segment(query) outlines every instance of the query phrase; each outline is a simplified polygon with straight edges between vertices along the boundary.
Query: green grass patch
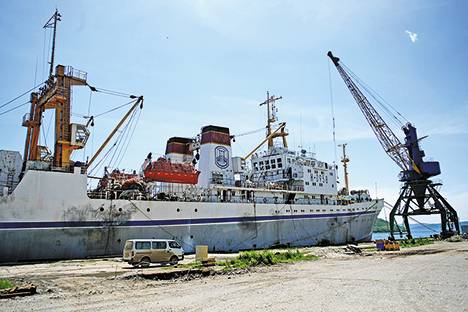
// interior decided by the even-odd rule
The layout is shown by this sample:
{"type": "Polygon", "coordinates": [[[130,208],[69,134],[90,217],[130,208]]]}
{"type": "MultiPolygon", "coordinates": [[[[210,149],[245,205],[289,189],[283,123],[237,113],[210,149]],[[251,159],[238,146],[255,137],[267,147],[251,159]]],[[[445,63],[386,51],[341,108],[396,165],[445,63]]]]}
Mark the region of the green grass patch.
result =
{"type": "Polygon", "coordinates": [[[273,265],[281,263],[288,263],[300,261],[311,260],[317,260],[319,256],[311,255],[307,255],[297,250],[278,251],[276,252],[269,250],[262,251],[247,251],[241,252],[236,258],[230,259],[218,264],[224,265],[226,270],[229,270],[235,268],[241,269],[245,269],[250,267],[262,265],[273,265]]]}
{"type": "Polygon", "coordinates": [[[434,243],[434,239],[430,238],[417,238],[413,239],[399,240],[400,246],[402,248],[413,247],[425,245],[432,244],[434,243]]]}
{"type": "Polygon", "coordinates": [[[0,289],[4,289],[11,288],[14,286],[12,282],[6,279],[0,279],[0,289]]]}

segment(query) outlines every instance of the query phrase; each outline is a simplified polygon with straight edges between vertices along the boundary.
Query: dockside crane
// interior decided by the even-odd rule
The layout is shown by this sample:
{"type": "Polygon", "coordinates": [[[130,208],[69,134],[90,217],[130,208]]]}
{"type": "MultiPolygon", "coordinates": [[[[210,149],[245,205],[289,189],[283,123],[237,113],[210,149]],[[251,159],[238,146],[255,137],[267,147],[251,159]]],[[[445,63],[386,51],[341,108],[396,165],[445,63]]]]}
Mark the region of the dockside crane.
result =
{"type": "Polygon", "coordinates": [[[370,102],[358,86],[360,83],[356,76],[346,67],[341,65],[340,58],[336,57],[329,50],[327,54],[337,69],[377,138],[387,154],[401,168],[400,179],[403,184],[398,198],[390,213],[390,235],[393,240],[395,228],[399,228],[394,216],[402,216],[408,238],[412,238],[408,220],[410,216],[440,214],[441,222],[441,236],[445,238],[460,232],[458,216],[455,210],[441,194],[435,189],[442,183],[435,183],[429,179],[441,173],[438,161],[424,161],[425,153],[420,149],[419,142],[426,137],[419,138],[415,127],[408,122],[402,126],[405,137],[405,144],[401,143],[399,139],[370,102]]]}

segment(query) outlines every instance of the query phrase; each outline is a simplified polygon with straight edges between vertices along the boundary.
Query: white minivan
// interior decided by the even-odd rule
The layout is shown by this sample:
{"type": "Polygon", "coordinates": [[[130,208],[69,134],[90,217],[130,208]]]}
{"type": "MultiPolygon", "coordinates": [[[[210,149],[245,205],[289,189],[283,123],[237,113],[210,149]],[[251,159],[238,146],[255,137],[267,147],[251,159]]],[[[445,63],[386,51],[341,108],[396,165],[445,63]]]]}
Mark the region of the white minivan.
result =
{"type": "Polygon", "coordinates": [[[134,239],[126,241],[123,252],[123,260],[134,266],[148,267],[152,263],[164,263],[177,264],[179,261],[184,259],[184,251],[180,244],[174,240],[162,239],[134,239]]]}

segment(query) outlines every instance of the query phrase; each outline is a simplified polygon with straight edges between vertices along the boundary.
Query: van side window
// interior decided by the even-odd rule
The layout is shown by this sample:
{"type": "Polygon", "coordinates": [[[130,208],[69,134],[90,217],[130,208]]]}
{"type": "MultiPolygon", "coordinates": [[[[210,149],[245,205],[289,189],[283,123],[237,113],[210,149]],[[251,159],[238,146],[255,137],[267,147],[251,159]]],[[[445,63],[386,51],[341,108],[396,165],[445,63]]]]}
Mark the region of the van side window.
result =
{"type": "Polygon", "coordinates": [[[170,243],[169,241],[169,246],[172,248],[181,248],[181,247],[177,242],[173,241],[171,241],[170,243]]]}
{"type": "Polygon", "coordinates": [[[151,243],[149,242],[136,242],[135,245],[135,249],[151,249],[151,243]]]}
{"type": "Polygon", "coordinates": [[[167,245],[166,242],[152,242],[152,249],[166,249],[167,245]]]}

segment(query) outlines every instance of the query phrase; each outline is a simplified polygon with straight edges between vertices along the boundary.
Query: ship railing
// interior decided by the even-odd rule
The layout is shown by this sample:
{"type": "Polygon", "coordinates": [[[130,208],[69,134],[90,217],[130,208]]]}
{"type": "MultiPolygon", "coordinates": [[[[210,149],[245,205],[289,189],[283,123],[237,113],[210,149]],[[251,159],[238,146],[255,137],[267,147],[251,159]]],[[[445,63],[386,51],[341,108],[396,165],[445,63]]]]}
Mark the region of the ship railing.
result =
{"type": "Polygon", "coordinates": [[[67,66],[66,69],[66,75],[71,77],[86,81],[87,79],[87,73],[83,71],[76,69],[71,66],[67,66]]]}
{"type": "Polygon", "coordinates": [[[113,196],[115,192],[109,191],[88,191],[87,194],[89,198],[96,199],[111,199],[113,196]]]}
{"type": "MultiPolygon", "coordinates": [[[[247,194],[236,191],[234,195],[230,194],[223,197],[223,194],[199,195],[181,194],[173,193],[170,199],[163,199],[166,200],[180,202],[196,202],[219,203],[245,203],[268,204],[275,204],[282,205],[286,204],[286,200],[282,196],[266,197],[247,196],[247,194]]],[[[319,205],[323,204],[330,205],[338,205],[342,203],[330,198],[323,199],[317,198],[299,198],[290,205],[319,205]]],[[[87,191],[88,197],[95,199],[115,199],[119,198],[119,192],[109,190],[107,191],[87,191]]],[[[143,200],[158,200],[156,196],[154,196],[143,200]]],[[[139,200],[144,198],[135,198],[139,200]]]]}

